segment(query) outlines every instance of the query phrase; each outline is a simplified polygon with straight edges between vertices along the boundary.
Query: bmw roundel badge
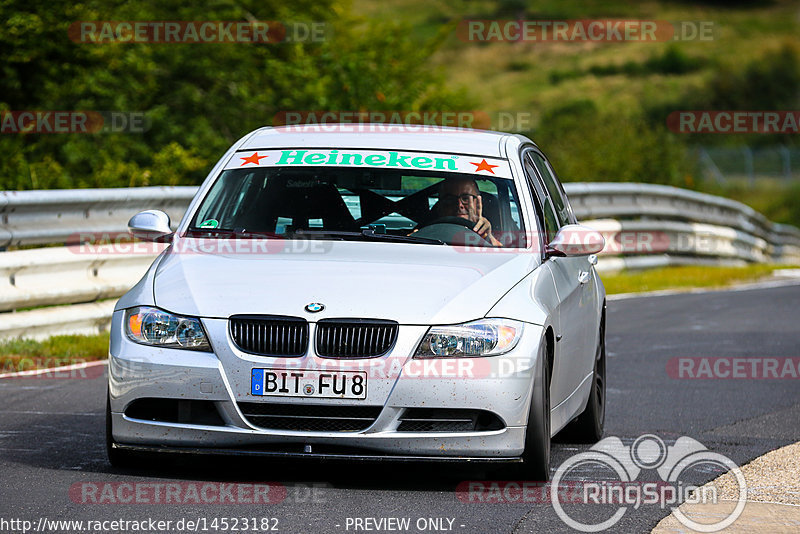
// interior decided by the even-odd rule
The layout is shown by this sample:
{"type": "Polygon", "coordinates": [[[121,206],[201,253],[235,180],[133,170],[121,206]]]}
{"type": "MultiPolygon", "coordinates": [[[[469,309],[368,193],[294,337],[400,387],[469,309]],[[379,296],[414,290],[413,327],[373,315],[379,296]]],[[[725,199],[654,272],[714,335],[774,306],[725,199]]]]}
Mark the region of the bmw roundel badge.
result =
{"type": "Polygon", "coordinates": [[[305,310],[311,313],[316,313],[321,311],[324,310],[325,306],[323,304],[319,303],[310,303],[305,306],[305,310]]]}

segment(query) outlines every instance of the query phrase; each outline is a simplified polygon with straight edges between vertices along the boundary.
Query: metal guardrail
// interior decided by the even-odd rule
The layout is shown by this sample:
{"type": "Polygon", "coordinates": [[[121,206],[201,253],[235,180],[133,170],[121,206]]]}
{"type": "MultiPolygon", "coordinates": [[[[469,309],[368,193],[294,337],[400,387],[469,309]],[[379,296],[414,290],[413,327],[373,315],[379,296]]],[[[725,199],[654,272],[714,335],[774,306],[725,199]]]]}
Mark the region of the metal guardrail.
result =
{"type": "Polygon", "coordinates": [[[729,264],[750,262],[800,263],[800,228],[774,223],[750,207],[735,201],[707,194],[662,185],[617,183],[569,183],[564,186],[577,217],[604,233],[607,242],[600,268],[607,270],[653,265],[643,259],[632,261],[637,257],[668,254],[681,264],[694,263],[708,264],[710,259],[729,264]],[[650,249],[642,247],[643,238],[649,238],[656,244],[650,249]],[[609,261],[609,256],[624,256],[628,262],[609,261]],[[617,244],[631,242],[627,247],[617,244]]]}
{"type": "MultiPolygon", "coordinates": [[[[741,264],[749,262],[772,262],[800,264],[800,228],[773,223],[751,208],[732,200],[667,186],[623,183],[570,183],[564,185],[577,217],[606,235],[607,244],[598,267],[603,271],[680,264],[741,264]]],[[[124,254],[104,252],[101,247],[50,247],[0,252],[0,338],[17,337],[39,338],[61,333],[89,333],[108,328],[112,301],[102,301],[120,296],[139,279],[156,255],[157,248],[149,253],[124,254]],[[11,311],[37,306],[50,306],[24,311],[11,311]]],[[[196,187],[146,187],[138,188],[0,192],[0,249],[10,246],[47,245],[81,241],[81,236],[109,234],[112,238],[124,232],[129,218],[143,209],[160,209],[169,213],[174,227],[179,222],[196,191],[196,187]]]]}
{"type": "Polygon", "coordinates": [[[0,248],[16,245],[31,245],[61,243],[75,240],[83,233],[111,233],[125,231],[128,219],[137,212],[146,209],[159,209],[168,213],[174,224],[179,221],[197,190],[194,186],[175,187],[153,187],[98,189],[7,191],[0,192],[0,248]]]}

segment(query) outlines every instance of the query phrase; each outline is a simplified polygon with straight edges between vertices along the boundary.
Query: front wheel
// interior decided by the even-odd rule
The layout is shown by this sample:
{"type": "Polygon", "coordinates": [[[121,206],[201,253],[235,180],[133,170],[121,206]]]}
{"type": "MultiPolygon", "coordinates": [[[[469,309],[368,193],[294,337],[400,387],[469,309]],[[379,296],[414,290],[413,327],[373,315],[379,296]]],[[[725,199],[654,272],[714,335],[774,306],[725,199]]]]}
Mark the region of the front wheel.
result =
{"type": "Polygon", "coordinates": [[[540,345],[538,359],[541,376],[535,376],[533,392],[530,404],[525,440],[525,449],[522,456],[523,462],[522,467],[524,476],[532,480],[547,481],[549,477],[551,438],[550,401],[550,372],[547,346],[544,341],[540,345]]]}

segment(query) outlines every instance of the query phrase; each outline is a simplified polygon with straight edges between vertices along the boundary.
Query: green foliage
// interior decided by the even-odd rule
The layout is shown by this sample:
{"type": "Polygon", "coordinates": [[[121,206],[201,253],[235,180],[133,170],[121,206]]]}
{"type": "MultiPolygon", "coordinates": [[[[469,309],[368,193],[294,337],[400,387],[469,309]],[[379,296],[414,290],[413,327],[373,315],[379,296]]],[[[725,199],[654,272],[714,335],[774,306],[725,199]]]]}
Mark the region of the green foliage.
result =
{"type": "Polygon", "coordinates": [[[729,67],[719,70],[710,82],[704,94],[697,100],[697,104],[706,105],[708,109],[749,109],[758,110],[795,109],[800,103],[800,58],[796,47],[787,44],[780,49],[769,52],[760,59],[749,63],[744,69],[739,70],[729,67]]]}
{"type": "Polygon", "coordinates": [[[626,115],[601,111],[589,100],[572,101],[544,115],[539,129],[532,136],[546,151],[562,181],[607,181],[663,183],[685,187],[691,185],[694,168],[683,144],[663,126],[649,124],[640,114],[633,112],[626,115]]]}
{"type": "Polygon", "coordinates": [[[709,183],[704,187],[709,193],[733,199],[748,205],[772,221],[775,222],[800,226],[800,183],[779,179],[758,179],[754,183],[749,180],[729,180],[723,184],[709,183]]]}
{"type": "Polygon", "coordinates": [[[663,53],[654,55],[642,63],[627,61],[621,65],[595,66],[589,68],[589,73],[597,75],[606,75],[625,74],[631,76],[637,76],[653,74],[682,75],[700,69],[704,63],[702,59],[690,57],[686,53],[673,44],[664,49],[663,53]]]}
{"type": "MultiPolygon", "coordinates": [[[[724,65],[717,69],[708,81],[699,88],[695,87],[684,91],[682,95],[673,101],[647,107],[646,114],[652,123],[663,123],[670,112],[677,110],[742,110],[746,111],[797,110],[800,106],[800,54],[797,46],[788,43],[778,49],[767,51],[762,57],[742,65],[724,65]]],[[[750,134],[722,135],[706,134],[684,134],[685,142],[706,145],[717,145],[721,144],[758,146],[791,145],[797,143],[796,135],[786,134],[750,134]]]]}
{"type": "Polygon", "coordinates": [[[197,184],[230,144],[250,130],[272,123],[278,112],[292,110],[397,110],[464,109],[464,92],[444,90],[441,76],[427,65],[428,57],[442,41],[441,35],[423,44],[409,39],[406,25],[365,22],[348,15],[347,6],[333,0],[284,3],[278,0],[222,2],[198,10],[186,2],[164,4],[153,0],[112,6],[100,0],[71,1],[54,0],[42,11],[21,0],[7,0],[0,5],[0,57],[4,58],[0,80],[0,110],[57,110],[145,112],[151,127],[143,133],[45,134],[0,135],[0,153],[8,155],[0,161],[0,188],[11,189],[197,184]],[[73,22],[107,20],[243,20],[321,22],[328,25],[322,42],[192,44],[188,43],[83,43],[70,41],[67,30],[73,22]]]}
{"type": "MultiPolygon", "coordinates": [[[[13,363],[24,359],[33,358],[35,363],[40,361],[44,366],[54,366],[67,365],[87,361],[106,359],[108,354],[109,340],[109,333],[93,335],[68,335],[54,336],[41,341],[37,341],[29,339],[14,339],[0,342],[0,350],[2,367],[7,367],[6,371],[16,371],[13,363]]],[[[24,368],[30,370],[30,364],[24,368]]],[[[0,368],[1,373],[4,368],[0,368]]]]}
{"type": "Polygon", "coordinates": [[[631,77],[655,74],[676,75],[681,75],[696,71],[702,68],[707,63],[701,58],[689,56],[681,49],[674,45],[665,48],[662,53],[653,55],[644,62],[638,62],[630,60],[620,64],[591,65],[587,70],[555,70],[549,73],[550,82],[556,84],[562,81],[581,77],[590,74],[596,76],[604,76],[623,75],[631,77]]]}

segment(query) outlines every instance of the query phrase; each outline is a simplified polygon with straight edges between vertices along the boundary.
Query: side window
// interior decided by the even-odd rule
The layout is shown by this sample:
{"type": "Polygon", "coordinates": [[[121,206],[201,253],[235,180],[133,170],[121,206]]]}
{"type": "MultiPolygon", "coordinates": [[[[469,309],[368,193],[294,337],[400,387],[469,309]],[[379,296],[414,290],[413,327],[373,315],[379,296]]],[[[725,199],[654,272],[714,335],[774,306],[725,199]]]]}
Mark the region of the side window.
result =
{"type": "Polygon", "coordinates": [[[544,212],[545,226],[547,237],[547,243],[550,243],[555,237],[558,231],[559,227],[558,221],[554,212],[549,202],[545,202],[544,207],[544,212]]]}
{"type": "Polygon", "coordinates": [[[523,164],[531,194],[536,204],[537,214],[540,220],[540,227],[544,227],[545,237],[543,245],[553,240],[558,230],[559,226],[556,216],[546,196],[546,194],[541,188],[541,181],[527,152],[523,159],[523,164]]]}
{"type": "Polygon", "coordinates": [[[561,225],[571,224],[571,210],[556,181],[556,179],[550,167],[545,160],[542,155],[533,151],[529,152],[542,179],[555,209],[558,220],[561,225]]]}
{"type": "Polygon", "coordinates": [[[549,174],[553,176],[555,182],[562,197],[566,208],[569,214],[571,222],[576,223],[577,221],[575,216],[570,202],[566,193],[562,182],[558,178],[552,166],[545,156],[541,155],[544,157],[544,161],[549,174]]]}

